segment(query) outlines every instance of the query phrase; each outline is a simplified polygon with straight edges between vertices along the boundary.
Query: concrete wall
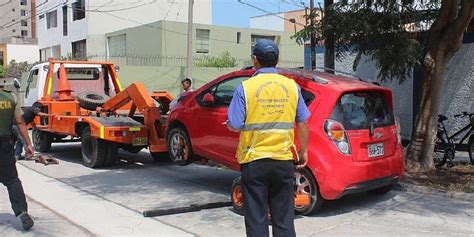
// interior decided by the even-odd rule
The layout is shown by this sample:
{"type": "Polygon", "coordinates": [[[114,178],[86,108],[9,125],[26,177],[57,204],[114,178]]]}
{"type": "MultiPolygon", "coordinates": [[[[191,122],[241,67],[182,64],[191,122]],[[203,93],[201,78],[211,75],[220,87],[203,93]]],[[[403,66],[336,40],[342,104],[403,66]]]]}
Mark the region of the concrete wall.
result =
{"type": "MultiPolygon", "coordinates": [[[[58,5],[58,1],[52,1],[40,0],[38,3],[38,13],[42,13],[57,10],[57,27],[46,30],[46,14],[43,19],[38,19],[41,14],[37,14],[37,29],[40,49],[47,49],[56,46],[60,47],[61,56],[65,57],[72,54],[72,42],[86,39],[86,50],[88,55],[106,54],[106,39],[105,34],[115,31],[127,28],[150,23],[165,19],[169,19],[177,21],[186,22],[187,18],[188,0],[158,1],[148,2],[140,1],[118,0],[111,1],[107,0],[96,0],[92,1],[86,0],[86,15],[84,19],[73,21],[72,1],[67,2],[68,10],[68,35],[63,37],[62,4],[58,5]]],[[[207,24],[211,24],[211,1],[207,0],[195,0],[194,11],[194,22],[207,24]]]]}
{"type": "Polygon", "coordinates": [[[68,29],[67,36],[63,36],[63,17],[62,4],[58,5],[58,1],[47,1],[43,0],[39,2],[37,18],[37,27],[38,43],[39,49],[45,51],[43,60],[47,60],[49,57],[53,57],[57,58],[62,56],[65,57],[72,55],[72,42],[86,39],[87,33],[87,23],[86,18],[79,20],[73,21],[72,1],[67,3],[68,8],[67,11],[67,27],[68,29]],[[57,12],[57,27],[47,29],[46,13],[54,11],[55,9],[57,12]],[[43,15],[42,19],[38,19],[43,15]]]}
{"type": "Polygon", "coordinates": [[[39,53],[38,46],[36,45],[22,45],[8,44],[6,45],[7,55],[7,62],[8,64],[11,60],[15,60],[17,62],[23,62],[34,63],[39,61],[39,53]]]}
{"type": "Polygon", "coordinates": [[[8,0],[0,2],[0,13],[1,11],[0,22],[0,38],[21,37],[21,30],[25,30],[28,31],[27,38],[32,37],[32,26],[31,15],[30,11],[32,10],[31,4],[33,0],[28,0],[26,6],[20,4],[19,0],[12,1],[8,0]],[[27,21],[27,26],[22,26],[20,22],[23,20],[27,21]],[[21,10],[26,11],[26,16],[21,16],[21,10]]]}
{"type": "Polygon", "coordinates": [[[278,31],[284,31],[285,29],[284,24],[285,20],[283,19],[284,15],[284,13],[277,13],[279,14],[272,15],[268,15],[253,17],[250,18],[250,28],[259,29],[271,30],[278,31]]]}
{"type": "MultiPolygon", "coordinates": [[[[188,0],[175,0],[171,1],[158,1],[150,3],[136,3],[137,8],[132,8],[126,11],[112,12],[106,14],[98,12],[87,12],[86,19],[88,19],[87,24],[88,33],[87,40],[87,53],[93,55],[106,53],[106,39],[105,34],[111,32],[132,27],[139,25],[147,24],[165,19],[182,22],[187,22],[188,4],[188,0]]],[[[194,12],[193,21],[196,23],[211,24],[211,9],[212,1],[206,0],[194,0],[194,12]]],[[[115,9],[114,5],[134,5],[128,0],[117,0],[110,4],[106,5],[100,9],[104,11],[115,9]]],[[[109,2],[109,0],[95,0],[93,1],[88,1],[88,9],[98,5],[103,5],[109,2]]],[[[172,32],[173,28],[166,28],[172,32]]]]}
{"type": "MultiPolygon", "coordinates": [[[[181,89],[180,84],[181,80],[185,77],[185,67],[140,67],[129,66],[125,67],[122,67],[119,72],[119,76],[123,86],[125,87],[134,82],[142,82],[149,91],[166,90],[171,92],[175,96],[179,94],[181,89]]],[[[193,88],[198,88],[208,82],[213,80],[222,75],[239,69],[241,68],[193,68],[193,88]]]]}
{"type": "MultiPolygon", "coordinates": [[[[200,54],[194,53],[195,56],[204,55],[210,55],[215,56],[227,51],[236,59],[249,59],[251,52],[251,34],[276,36],[276,41],[280,48],[280,60],[290,60],[301,61],[305,47],[296,44],[294,40],[290,39],[291,33],[243,28],[237,28],[198,24],[194,24],[194,40],[196,29],[210,29],[210,54],[200,54]],[[240,43],[237,43],[237,32],[241,33],[240,43]]],[[[127,53],[137,55],[175,56],[182,57],[186,57],[186,52],[187,38],[186,34],[187,30],[187,24],[182,22],[160,21],[148,25],[126,29],[107,34],[107,36],[115,36],[123,34],[127,34],[127,53]],[[161,31],[156,29],[173,29],[173,31],[161,31]]]]}
{"type": "Polygon", "coordinates": [[[468,123],[466,118],[458,118],[456,119],[452,118],[453,115],[458,114],[464,111],[474,113],[474,43],[469,44],[463,44],[453,58],[449,64],[445,75],[446,77],[445,84],[443,90],[443,98],[440,109],[440,113],[446,115],[449,119],[447,125],[449,134],[455,133],[453,132],[463,127],[468,123]]]}

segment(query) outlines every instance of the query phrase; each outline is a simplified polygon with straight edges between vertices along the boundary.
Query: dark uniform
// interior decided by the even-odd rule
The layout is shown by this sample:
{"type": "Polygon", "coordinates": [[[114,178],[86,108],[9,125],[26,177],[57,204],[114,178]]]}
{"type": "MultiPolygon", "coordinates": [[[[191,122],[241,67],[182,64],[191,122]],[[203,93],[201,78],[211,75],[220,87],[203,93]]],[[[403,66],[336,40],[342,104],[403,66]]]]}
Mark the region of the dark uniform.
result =
{"type": "Polygon", "coordinates": [[[16,161],[14,155],[14,148],[15,140],[12,131],[12,125],[13,121],[16,116],[21,116],[21,110],[17,103],[16,97],[9,91],[5,90],[0,86],[0,154],[2,154],[0,158],[0,182],[6,186],[8,190],[10,202],[15,215],[20,217],[23,224],[24,229],[28,229],[33,226],[33,222],[27,213],[28,209],[24,191],[21,182],[18,177],[16,166],[16,161]]]}

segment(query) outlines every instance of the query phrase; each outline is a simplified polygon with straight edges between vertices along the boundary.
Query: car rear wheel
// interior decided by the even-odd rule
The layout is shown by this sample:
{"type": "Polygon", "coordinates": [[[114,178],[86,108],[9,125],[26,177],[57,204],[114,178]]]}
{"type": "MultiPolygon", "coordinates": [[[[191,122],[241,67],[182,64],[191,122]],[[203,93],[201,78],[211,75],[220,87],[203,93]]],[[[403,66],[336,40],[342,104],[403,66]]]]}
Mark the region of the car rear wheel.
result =
{"type": "Polygon", "coordinates": [[[305,169],[300,169],[295,171],[295,195],[308,195],[310,199],[309,203],[299,204],[295,199],[295,213],[302,215],[308,215],[318,210],[323,204],[324,200],[320,194],[318,185],[315,179],[309,170],[305,169]]]}
{"type": "Polygon", "coordinates": [[[52,142],[53,140],[53,135],[47,132],[42,131],[35,129],[33,129],[32,133],[33,141],[33,145],[35,150],[39,152],[46,152],[50,151],[52,142]]]}
{"type": "Polygon", "coordinates": [[[181,166],[187,165],[191,163],[193,155],[192,149],[189,137],[187,133],[183,128],[178,127],[172,129],[168,134],[168,147],[170,160],[174,163],[181,166]]]}
{"type": "Polygon", "coordinates": [[[244,214],[243,207],[244,207],[243,200],[243,196],[241,180],[241,176],[238,177],[233,180],[233,181],[231,193],[232,193],[231,198],[231,200],[234,212],[240,215],[242,215],[244,214]]]}
{"type": "Polygon", "coordinates": [[[110,142],[96,138],[91,136],[91,132],[89,127],[83,128],[81,139],[81,147],[83,163],[86,166],[92,168],[99,168],[105,165],[112,164],[113,159],[115,159],[116,155],[111,148],[112,144],[110,142]]]}

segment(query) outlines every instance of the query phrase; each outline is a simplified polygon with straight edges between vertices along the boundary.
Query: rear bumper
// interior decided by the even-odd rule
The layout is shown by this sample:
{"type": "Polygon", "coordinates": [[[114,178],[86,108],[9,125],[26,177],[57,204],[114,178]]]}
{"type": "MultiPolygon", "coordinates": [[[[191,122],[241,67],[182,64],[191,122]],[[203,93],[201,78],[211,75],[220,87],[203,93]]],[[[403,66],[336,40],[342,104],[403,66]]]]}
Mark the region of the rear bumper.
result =
{"type": "Polygon", "coordinates": [[[398,182],[404,175],[404,171],[405,167],[401,147],[394,155],[386,158],[367,162],[354,162],[348,157],[326,157],[331,160],[331,162],[327,162],[322,166],[312,168],[312,171],[316,178],[318,183],[320,192],[323,198],[329,200],[333,200],[348,194],[361,192],[398,182]]]}
{"type": "Polygon", "coordinates": [[[386,176],[388,177],[384,177],[367,181],[362,182],[355,184],[352,185],[346,188],[337,198],[339,198],[346,195],[351,194],[363,192],[377,188],[385,186],[394,184],[400,181],[400,177],[396,176],[386,176]]]}

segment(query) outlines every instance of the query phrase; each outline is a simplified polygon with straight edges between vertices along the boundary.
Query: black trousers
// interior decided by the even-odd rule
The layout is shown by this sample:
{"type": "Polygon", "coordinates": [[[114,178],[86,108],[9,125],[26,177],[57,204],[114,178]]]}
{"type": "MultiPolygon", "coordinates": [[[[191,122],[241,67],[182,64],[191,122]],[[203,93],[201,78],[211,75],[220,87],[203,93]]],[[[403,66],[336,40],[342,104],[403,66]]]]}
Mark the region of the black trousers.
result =
{"type": "Polygon", "coordinates": [[[6,186],[8,190],[10,202],[15,215],[17,216],[23,212],[27,212],[27,204],[26,199],[23,188],[21,182],[18,177],[16,166],[16,161],[14,155],[14,145],[15,143],[13,139],[9,137],[2,137],[0,140],[0,182],[6,186]]]}
{"type": "Polygon", "coordinates": [[[248,163],[242,165],[242,181],[244,205],[244,216],[247,236],[252,237],[262,237],[269,236],[268,217],[268,210],[270,210],[273,236],[277,237],[281,236],[288,237],[296,236],[294,226],[294,189],[293,185],[294,175],[294,165],[292,161],[280,161],[269,159],[262,159],[248,163]]]}

